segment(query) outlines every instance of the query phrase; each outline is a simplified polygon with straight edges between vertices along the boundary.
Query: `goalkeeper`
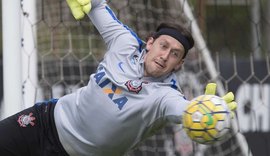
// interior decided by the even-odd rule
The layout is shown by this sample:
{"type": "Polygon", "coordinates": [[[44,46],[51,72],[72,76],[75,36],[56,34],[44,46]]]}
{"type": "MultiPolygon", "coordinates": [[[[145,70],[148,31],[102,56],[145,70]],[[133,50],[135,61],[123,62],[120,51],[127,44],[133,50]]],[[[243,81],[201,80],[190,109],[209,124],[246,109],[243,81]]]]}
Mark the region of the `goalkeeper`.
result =
{"type": "Polygon", "coordinates": [[[73,15],[76,19],[80,19],[87,15],[98,30],[107,45],[107,51],[102,62],[101,61],[95,73],[91,75],[88,85],[79,89],[74,93],[64,96],[57,100],[52,100],[45,102],[39,103],[0,122],[0,155],[8,156],[11,155],[23,155],[32,156],[45,155],[52,156],[56,155],[93,156],[120,156],[132,149],[142,141],[170,122],[179,124],[185,107],[189,101],[185,100],[184,95],[179,91],[181,90],[174,72],[179,70],[184,62],[185,57],[194,44],[193,38],[189,32],[181,26],[172,24],[161,24],[157,29],[155,33],[148,38],[144,45],[142,41],[133,31],[119,21],[104,0],[67,0],[68,4],[71,9],[73,15]]]}

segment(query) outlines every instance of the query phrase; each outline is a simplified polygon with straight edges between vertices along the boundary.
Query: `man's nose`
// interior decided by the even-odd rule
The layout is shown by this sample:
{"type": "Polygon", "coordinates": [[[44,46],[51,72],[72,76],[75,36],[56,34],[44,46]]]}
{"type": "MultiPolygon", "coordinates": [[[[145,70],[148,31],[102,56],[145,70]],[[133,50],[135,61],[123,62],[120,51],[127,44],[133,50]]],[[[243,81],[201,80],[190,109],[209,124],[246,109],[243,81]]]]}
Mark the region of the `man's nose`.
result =
{"type": "Polygon", "coordinates": [[[164,50],[161,56],[161,59],[166,62],[168,59],[170,54],[170,50],[166,50],[165,52],[164,50]]]}

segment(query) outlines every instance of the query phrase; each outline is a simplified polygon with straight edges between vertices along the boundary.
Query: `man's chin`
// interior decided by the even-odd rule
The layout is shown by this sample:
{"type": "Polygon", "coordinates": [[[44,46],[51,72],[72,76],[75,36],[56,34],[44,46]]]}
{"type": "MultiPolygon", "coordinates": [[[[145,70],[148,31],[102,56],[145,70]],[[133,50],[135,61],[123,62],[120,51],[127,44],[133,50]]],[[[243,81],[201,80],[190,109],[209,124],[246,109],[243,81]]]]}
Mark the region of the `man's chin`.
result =
{"type": "Polygon", "coordinates": [[[152,73],[152,77],[157,78],[159,78],[163,76],[164,74],[160,72],[156,71],[157,72],[152,73]]]}

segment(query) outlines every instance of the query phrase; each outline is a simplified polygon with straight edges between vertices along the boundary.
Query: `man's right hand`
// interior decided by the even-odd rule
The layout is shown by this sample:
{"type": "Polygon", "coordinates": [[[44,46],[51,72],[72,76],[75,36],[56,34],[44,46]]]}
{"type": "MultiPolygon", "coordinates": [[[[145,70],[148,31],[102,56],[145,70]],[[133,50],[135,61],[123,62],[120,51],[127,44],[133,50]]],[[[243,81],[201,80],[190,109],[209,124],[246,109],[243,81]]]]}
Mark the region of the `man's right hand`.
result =
{"type": "Polygon", "coordinates": [[[76,20],[82,19],[85,15],[89,13],[91,9],[91,0],[66,0],[68,5],[71,10],[72,14],[76,20]]]}
{"type": "MultiPolygon", "coordinates": [[[[226,102],[231,111],[235,111],[237,107],[237,103],[234,100],[234,94],[231,92],[228,93],[222,97],[226,102]]],[[[211,95],[215,95],[216,93],[216,83],[208,83],[205,90],[205,94],[211,95]]]]}

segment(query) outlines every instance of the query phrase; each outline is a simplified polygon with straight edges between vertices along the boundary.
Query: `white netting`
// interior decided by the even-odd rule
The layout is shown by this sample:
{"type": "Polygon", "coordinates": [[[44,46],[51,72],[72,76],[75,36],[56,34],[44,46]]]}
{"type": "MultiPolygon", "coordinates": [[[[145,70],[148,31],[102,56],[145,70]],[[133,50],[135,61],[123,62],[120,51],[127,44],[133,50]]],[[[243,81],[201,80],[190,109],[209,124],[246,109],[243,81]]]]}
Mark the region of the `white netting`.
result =
{"type": "MultiPolygon", "coordinates": [[[[159,23],[164,21],[182,23],[194,30],[190,27],[197,22],[206,43],[205,47],[198,47],[198,42],[188,55],[183,68],[179,73],[179,79],[185,95],[190,99],[202,93],[206,82],[220,80],[223,84],[226,91],[230,90],[235,91],[239,106],[237,115],[239,119],[237,124],[239,127],[229,140],[216,146],[199,146],[190,141],[179,126],[168,126],[159,133],[144,142],[128,155],[148,156],[207,155],[234,155],[251,155],[249,146],[247,146],[240,132],[260,132],[269,133],[269,101],[270,89],[269,85],[270,79],[269,51],[270,35],[270,7],[270,3],[266,0],[255,1],[243,0],[218,1],[214,0],[204,1],[189,1],[194,18],[186,18],[186,13],[179,0],[118,0],[108,2],[119,19],[130,27],[144,40],[150,32],[153,32],[159,23]],[[217,77],[213,77],[207,63],[212,60],[217,70],[217,77]],[[207,59],[202,55],[206,49],[210,49],[212,58],[207,59]]],[[[37,83],[33,80],[30,70],[23,79],[24,83],[34,88],[34,102],[50,98],[56,98],[71,92],[78,87],[86,85],[90,74],[95,71],[97,64],[101,60],[105,50],[104,44],[98,33],[87,17],[79,22],[74,20],[64,0],[31,0],[35,3],[34,10],[30,11],[25,7],[26,2],[22,1],[22,9],[24,30],[30,30],[30,34],[23,33],[23,44],[22,51],[29,66],[37,66],[37,83]],[[34,64],[33,57],[37,57],[36,65],[34,64]]],[[[30,105],[25,102],[25,106],[30,105]]]]}

